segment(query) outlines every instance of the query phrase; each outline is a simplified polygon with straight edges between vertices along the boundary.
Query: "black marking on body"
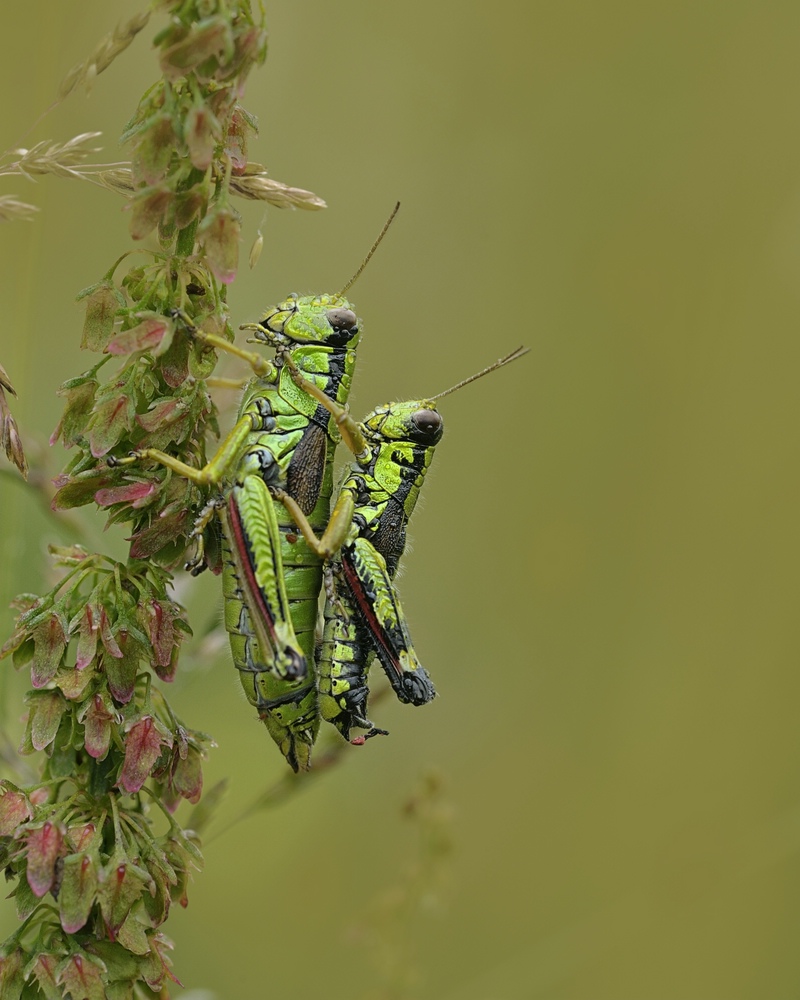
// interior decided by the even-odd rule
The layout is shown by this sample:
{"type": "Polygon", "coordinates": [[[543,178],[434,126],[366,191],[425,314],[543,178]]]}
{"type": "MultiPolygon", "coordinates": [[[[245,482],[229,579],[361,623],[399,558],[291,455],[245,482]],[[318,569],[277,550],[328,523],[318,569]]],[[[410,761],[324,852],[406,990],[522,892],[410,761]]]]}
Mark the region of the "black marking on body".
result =
{"type": "MultiPolygon", "coordinates": [[[[345,363],[347,355],[347,349],[334,349],[327,356],[328,371],[324,373],[305,373],[309,379],[312,375],[324,375],[325,379],[324,392],[331,399],[338,400],[340,387],[345,373],[345,363]]],[[[332,416],[328,410],[319,402],[314,412],[309,418],[310,422],[318,426],[328,435],[332,416]]]]}
{"type": "Polygon", "coordinates": [[[376,549],[385,559],[389,576],[393,578],[396,572],[399,560],[404,551],[406,543],[406,526],[407,520],[402,499],[398,499],[397,495],[391,495],[388,500],[382,513],[375,531],[370,535],[370,540],[376,549]]]}
{"type": "Polygon", "coordinates": [[[283,695],[269,699],[264,698],[259,694],[258,702],[257,706],[259,710],[270,710],[284,705],[299,704],[310,692],[313,688],[313,683],[310,683],[295,691],[289,692],[283,695]]]}

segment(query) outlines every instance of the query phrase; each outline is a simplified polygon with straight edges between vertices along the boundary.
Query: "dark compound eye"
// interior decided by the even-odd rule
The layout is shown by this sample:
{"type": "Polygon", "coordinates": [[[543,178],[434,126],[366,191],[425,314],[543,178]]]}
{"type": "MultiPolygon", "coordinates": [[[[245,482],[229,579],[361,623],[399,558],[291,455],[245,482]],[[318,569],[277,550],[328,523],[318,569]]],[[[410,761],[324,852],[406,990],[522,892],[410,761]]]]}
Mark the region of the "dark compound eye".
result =
{"type": "Polygon", "coordinates": [[[441,436],[443,431],[443,419],[437,411],[429,409],[420,409],[413,414],[411,420],[413,427],[417,433],[414,435],[415,439],[428,443],[437,443],[441,436]]]}
{"type": "Polygon", "coordinates": [[[357,328],[357,316],[352,310],[344,308],[335,308],[327,311],[326,315],[329,322],[334,329],[338,331],[343,331],[356,332],[357,328]]]}

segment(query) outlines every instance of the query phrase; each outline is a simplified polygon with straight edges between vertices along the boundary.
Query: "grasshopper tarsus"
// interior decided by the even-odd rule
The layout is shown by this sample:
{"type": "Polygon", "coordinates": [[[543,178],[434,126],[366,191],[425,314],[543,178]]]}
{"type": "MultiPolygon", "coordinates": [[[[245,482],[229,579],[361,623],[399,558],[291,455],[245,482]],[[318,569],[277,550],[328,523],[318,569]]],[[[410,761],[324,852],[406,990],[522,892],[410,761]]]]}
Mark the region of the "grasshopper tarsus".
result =
{"type": "Polygon", "coordinates": [[[188,560],[184,565],[184,570],[190,573],[193,577],[197,577],[208,568],[208,565],[204,558],[198,560],[196,559],[188,560]]]}
{"type": "Polygon", "coordinates": [[[375,736],[382,735],[386,736],[390,735],[389,731],[374,727],[363,734],[349,739],[350,744],[354,746],[361,746],[365,744],[367,740],[375,736]]]}

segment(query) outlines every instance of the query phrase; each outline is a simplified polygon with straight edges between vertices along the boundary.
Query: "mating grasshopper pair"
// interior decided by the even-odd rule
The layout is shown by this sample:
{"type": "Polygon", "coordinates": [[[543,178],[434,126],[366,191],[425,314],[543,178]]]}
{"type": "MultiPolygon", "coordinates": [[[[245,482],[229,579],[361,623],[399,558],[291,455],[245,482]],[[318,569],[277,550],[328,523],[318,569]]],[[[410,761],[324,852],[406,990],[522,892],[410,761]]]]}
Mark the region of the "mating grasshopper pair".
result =
{"type": "MultiPolygon", "coordinates": [[[[246,695],[293,770],[308,768],[321,714],[348,739],[353,726],[367,731],[353,743],[384,732],[367,719],[367,672],[370,660],[377,655],[400,701],[420,705],[434,698],[435,688],[417,659],[392,581],[405,546],[405,531],[443,426],[434,398],[379,406],[360,425],[349,416],[347,404],[360,336],[360,322],[344,294],[360,273],[388,227],[388,222],[361,268],[340,294],[287,298],[251,327],[255,339],[276,349],[274,362],[186,324],[187,333],[212,348],[228,351],[249,363],[255,374],[245,388],[236,424],[211,460],[199,470],[153,448],[111,462],[117,466],[153,460],[198,484],[218,490],[194,525],[199,551],[189,567],[195,573],[204,568],[203,533],[216,513],[223,527],[223,581],[225,616],[233,657],[246,695]],[[355,455],[331,514],[334,450],[341,438],[355,455]],[[326,584],[323,636],[315,664],[315,643],[324,565],[326,584]]],[[[520,349],[453,389],[521,356],[520,349]]]]}

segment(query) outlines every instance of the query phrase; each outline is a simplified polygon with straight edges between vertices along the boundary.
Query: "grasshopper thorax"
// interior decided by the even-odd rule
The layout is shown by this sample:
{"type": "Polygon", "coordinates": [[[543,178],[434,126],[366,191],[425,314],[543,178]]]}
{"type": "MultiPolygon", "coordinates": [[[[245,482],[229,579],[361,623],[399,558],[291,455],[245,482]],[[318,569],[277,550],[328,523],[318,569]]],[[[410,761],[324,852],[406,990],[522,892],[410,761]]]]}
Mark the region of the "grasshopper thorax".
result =
{"type": "Polygon", "coordinates": [[[268,311],[259,322],[260,330],[256,330],[255,337],[276,348],[290,348],[298,344],[311,344],[336,348],[354,347],[358,341],[360,333],[360,323],[350,303],[342,294],[324,294],[300,297],[294,294],[268,311]]]}

